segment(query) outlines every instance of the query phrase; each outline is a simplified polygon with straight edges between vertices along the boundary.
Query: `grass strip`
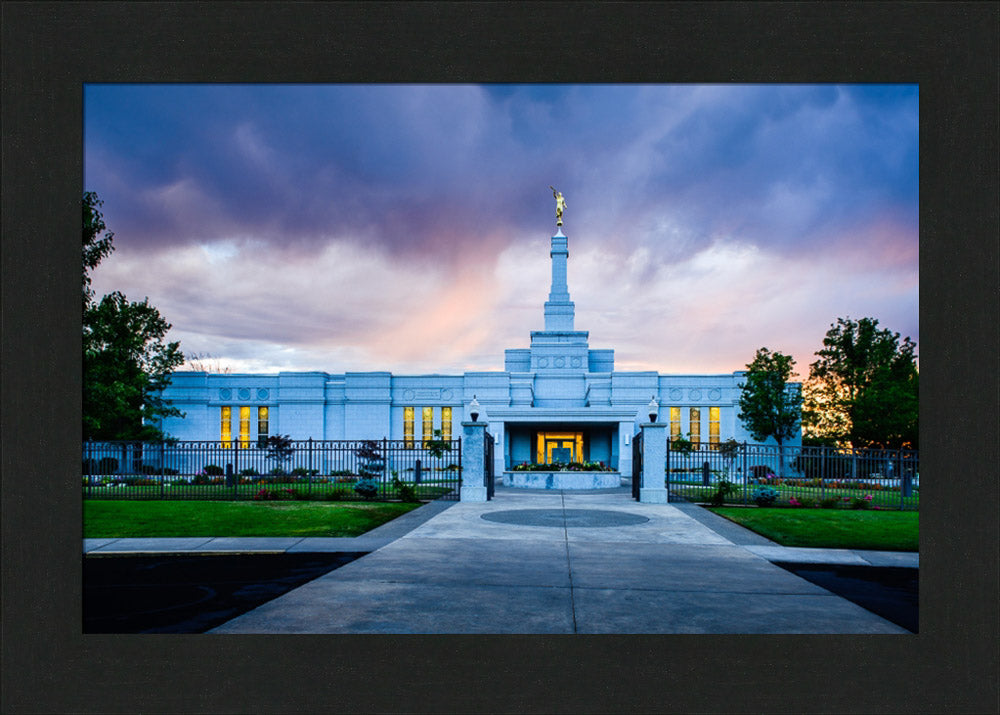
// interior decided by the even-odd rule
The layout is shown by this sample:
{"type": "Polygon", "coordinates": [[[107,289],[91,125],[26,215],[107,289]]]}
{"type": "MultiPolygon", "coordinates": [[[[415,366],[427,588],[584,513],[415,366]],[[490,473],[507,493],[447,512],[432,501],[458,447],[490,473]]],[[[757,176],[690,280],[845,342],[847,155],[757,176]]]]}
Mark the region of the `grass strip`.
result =
{"type": "Polygon", "coordinates": [[[421,505],[414,503],[342,503],[289,501],[281,502],[227,501],[126,501],[84,500],[84,538],[189,537],[249,537],[253,536],[306,537],[351,537],[361,535],[421,505]]]}
{"type": "Polygon", "coordinates": [[[899,551],[918,551],[919,512],[778,508],[738,507],[717,507],[709,510],[784,546],[899,551]]]}

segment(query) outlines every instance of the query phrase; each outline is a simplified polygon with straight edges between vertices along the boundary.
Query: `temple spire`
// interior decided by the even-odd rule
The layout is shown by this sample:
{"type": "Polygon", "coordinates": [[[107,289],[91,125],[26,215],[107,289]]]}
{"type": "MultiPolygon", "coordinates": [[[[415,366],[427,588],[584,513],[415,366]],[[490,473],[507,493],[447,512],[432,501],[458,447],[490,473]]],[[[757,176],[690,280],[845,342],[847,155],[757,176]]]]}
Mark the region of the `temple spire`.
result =
{"type": "Polygon", "coordinates": [[[567,281],[568,239],[559,228],[551,240],[550,256],[552,261],[552,278],[549,299],[544,305],[545,315],[545,331],[574,331],[574,305],[570,298],[567,281]]]}

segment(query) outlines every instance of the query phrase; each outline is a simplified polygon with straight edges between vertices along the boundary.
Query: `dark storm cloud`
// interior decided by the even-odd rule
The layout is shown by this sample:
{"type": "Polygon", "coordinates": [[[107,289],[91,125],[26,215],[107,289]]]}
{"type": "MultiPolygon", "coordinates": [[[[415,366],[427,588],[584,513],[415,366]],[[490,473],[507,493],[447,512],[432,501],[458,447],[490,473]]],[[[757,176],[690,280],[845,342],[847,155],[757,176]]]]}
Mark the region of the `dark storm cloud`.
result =
{"type": "Polygon", "coordinates": [[[720,234],[738,234],[742,240],[799,248],[892,205],[911,204],[916,191],[916,89],[759,86],[744,87],[518,86],[91,86],[86,89],[87,187],[104,197],[123,243],[141,240],[146,247],[249,237],[281,245],[310,247],[336,236],[371,242],[405,253],[454,249],[483,231],[504,226],[506,234],[536,230],[552,211],[546,186],[553,183],[569,197],[568,220],[633,244],[656,238],[664,222],[686,227],[662,249],[682,255],[720,234]]]}
{"type": "Polygon", "coordinates": [[[263,364],[314,369],[492,369],[511,339],[537,327],[548,283],[548,237],[555,225],[551,184],[567,197],[565,233],[571,238],[570,286],[583,327],[594,326],[623,359],[637,367],[705,369],[705,345],[715,345],[711,369],[724,371],[746,364],[761,340],[792,342],[801,361],[822,330],[839,315],[871,315],[917,339],[918,93],[916,86],[392,85],[88,85],[85,91],[85,188],[99,193],[118,251],[95,273],[95,287],[150,299],[168,315],[190,350],[220,354],[223,345],[237,361],[257,355],[263,364]],[[670,337],[686,319],[685,342],[670,337]]]}

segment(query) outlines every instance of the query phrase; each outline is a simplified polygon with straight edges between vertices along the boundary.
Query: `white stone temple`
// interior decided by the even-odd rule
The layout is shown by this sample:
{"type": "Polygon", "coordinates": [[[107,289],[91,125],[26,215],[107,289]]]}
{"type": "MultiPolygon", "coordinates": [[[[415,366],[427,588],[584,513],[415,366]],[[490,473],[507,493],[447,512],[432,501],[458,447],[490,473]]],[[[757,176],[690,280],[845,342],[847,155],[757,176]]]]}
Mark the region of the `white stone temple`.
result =
{"type": "MultiPolygon", "coordinates": [[[[338,440],[382,439],[414,441],[432,439],[436,429],[447,439],[460,436],[474,396],[494,441],[494,469],[498,475],[521,463],[602,462],[618,471],[613,479],[632,477],[631,441],[640,423],[647,422],[651,399],[659,405],[659,422],[667,423],[667,433],[701,443],[716,443],[729,439],[753,441],[737,417],[742,371],[729,374],[669,375],[651,371],[615,371],[613,349],[590,349],[588,332],[575,329],[575,309],[568,290],[568,240],[560,227],[551,239],[551,289],[544,307],[544,330],[531,331],[529,347],[505,350],[504,370],[447,375],[395,375],[389,372],[281,372],[274,374],[220,374],[200,372],[176,372],[164,395],[185,417],[164,419],[163,431],[179,440],[231,440],[254,445],[260,437],[281,434],[297,439],[338,440]]],[[[785,441],[790,446],[800,445],[800,439],[785,441]]]]}

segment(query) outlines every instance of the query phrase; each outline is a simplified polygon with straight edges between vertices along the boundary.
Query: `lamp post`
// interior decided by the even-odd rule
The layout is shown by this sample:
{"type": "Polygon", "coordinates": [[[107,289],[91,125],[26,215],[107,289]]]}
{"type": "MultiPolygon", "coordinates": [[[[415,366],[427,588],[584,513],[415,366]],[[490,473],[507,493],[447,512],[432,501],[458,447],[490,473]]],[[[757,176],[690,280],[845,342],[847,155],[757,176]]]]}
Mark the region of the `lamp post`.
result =
{"type": "Polygon", "coordinates": [[[651,423],[655,423],[657,418],[658,412],[658,406],[655,395],[651,399],[651,400],[648,406],[648,411],[649,419],[651,423]]]}
{"type": "Polygon", "coordinates": [[[480,405],[477,400],[475,394],[472,401],[470,404],[470,415],[473,422],[476,422],[480,413],[480,405]]]}

